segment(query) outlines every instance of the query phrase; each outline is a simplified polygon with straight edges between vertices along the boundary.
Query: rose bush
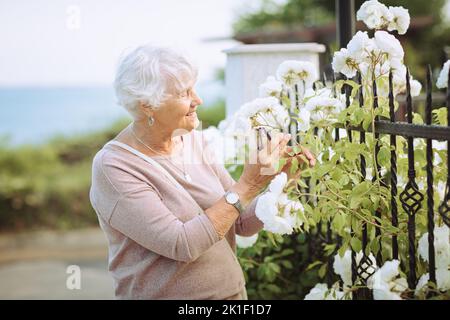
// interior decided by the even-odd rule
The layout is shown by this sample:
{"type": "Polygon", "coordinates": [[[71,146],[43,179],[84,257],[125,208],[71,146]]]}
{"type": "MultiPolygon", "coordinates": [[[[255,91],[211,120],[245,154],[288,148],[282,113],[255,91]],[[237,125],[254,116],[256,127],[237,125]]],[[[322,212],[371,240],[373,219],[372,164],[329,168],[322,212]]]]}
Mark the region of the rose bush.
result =
{"type": "MultiPolygon", "coordinates": [[[[306,167],[302,161],[292,160],[290,172],[302,171],[301,178],[291,183],[284,172],[278,175],[259,199],[256,208],[256,214],[264,224],[264,240],[244,245],[254,258],[257,253],[270,254],[262,249],[278,244],[282,251],[263,256],[261,262],[268,264],[269,280],[284,279],[286,287],[291,285],[285,275],[294,272],[296,266],[312,272],[312,278],[324,279],[331,260],[336,282],[330,287],[320,282],[306,295],[306,299],[349,299],[357,288],[366,287],[372,291],[374,299],[426,298],[432,290],[435,298],[449,298],[450,280],[450,251],[448,230],[437,211],[444,198],[444,188],[447,177],[446,165],[434,166],[435,241],[437,286],[428,285],[427,202],[425,197],[416,216],[416,233],[420,257],[417,261],[418,283],[416,288],[408,288],[406,277],[408,270],[408,248],[407,213],[398,205],[398,227],[392,226],[389,182],[390,170],[390,136],[365,133],[365,143],[359,143],[361,132],[352,132],[352,140],[345,130],[336,128],[352,125],[374,130],[374,122],[377,117],[388,117],[389,72],[392,72],[394,97],[406,93],[408,74],[411,96],[419,96],[422,85],[409,74],[404,63],[404,51],[398,39],[388,31],[404,34],[408,28],[410,19],[407,8],[388,7],[375,0],[364,2],[357,14],[357,19],[363,21],[373,31],[356,33],[347,46],[334,54],[332,65],[334,72],[343,74],[347,79],[334,82],[318,82],[314,64],[302,61],[285,61],[278,67],[275,76],[270,76],[260,87],[261,97],[242,106],[232,118],[224,121],[219,127],[224,137],[238,142],[238,148],[227,155],[243,163],[247,147],[244,137],[251,135],[259,127],[277,131],[290,132],[293,136],[293,155],[301,152],[299,143],[316,153],[319,163],[314,168],[306,167]],[[322,255],[308,267],[293,265],[294,250],[286,248],[286,243],[292,246],[298,235],[306,235],[329,223],[334,235],[339,235],[340,241],[326,244],[322,255]],[[351,281],[351,248],[356,254],[357,264],[363,256],[371,260],[371,274],[367,282],[351,281]],[[392,260],[392,238],[395,234],[399,245],[399,260],[392,260]],[[367,230],[367,246],[362,248],[362,228],[367,230]],[[365,158],[366,174],[361,173],[360,158],[365,158]],[[374,256],[381,255],[383,262],[378,267],[374,256]],[[281,260],[279,265],[274,263],[279,257],[290,258],[281,260]],[[287,270],[282,270],[280,264],[284,264],[287,270]],[[359,75],[360,81],[351,80],[359,75]],[[380,217],[373,215],[378,210],[380,217]]],[[[414,139],[416,181],[423,194],[426,186],[426,146],[423,139],[414,139]]],[[[397,170],[399,195],[408,181],[407,140],[403,137],[397,136],[397,170]]],[[[446,162],[445,144],[433,141],[434,161],[446,162]]],[[[446,125],[446,108],[434,109],[433,124],[446,125]]],[[[443,89],[448,82],[449,60],[444,66],[436,86],[443,89]]],[[[253,269],[251,259],[240,256],[246,271],[253,269]]],[[[228,168],[237,175],[242,165],[235,162],[228,168]]],[[[424,123],[419,114],[414,114],[414,123],[424,123]]],[[[269,291],[276,295],[282,290],[275,285],[269,291]]],[[[276,166],[283,167],[287,159],[282,159],[276,166]]],[[[258,280],[264,279],[263,275],[258,274],[258,280]]]]}

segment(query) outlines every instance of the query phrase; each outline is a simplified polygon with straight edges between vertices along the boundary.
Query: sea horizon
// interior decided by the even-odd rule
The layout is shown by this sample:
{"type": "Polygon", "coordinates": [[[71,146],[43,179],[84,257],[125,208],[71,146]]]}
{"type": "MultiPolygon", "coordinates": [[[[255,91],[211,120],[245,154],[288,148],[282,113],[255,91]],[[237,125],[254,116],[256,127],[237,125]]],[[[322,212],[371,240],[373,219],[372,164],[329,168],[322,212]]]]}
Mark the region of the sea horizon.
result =
{"type": "MultiPolygon", "coordinates": [[[[119,119],[130,117],[124,108],[117,104],[112,85],[42,86],[24,85],[26,86],[0,86],[0,141],[10,146],[17,146],[25,144],[39,144],[44,143],[48,140],[57,136],[69,136],[92,132],[106,128],[119,119]]],[[[218,81],[206,81],[197,84],[197,90],[204,102],[202,107],[207,107],[224,97],[225,86],[218,81]]]]}

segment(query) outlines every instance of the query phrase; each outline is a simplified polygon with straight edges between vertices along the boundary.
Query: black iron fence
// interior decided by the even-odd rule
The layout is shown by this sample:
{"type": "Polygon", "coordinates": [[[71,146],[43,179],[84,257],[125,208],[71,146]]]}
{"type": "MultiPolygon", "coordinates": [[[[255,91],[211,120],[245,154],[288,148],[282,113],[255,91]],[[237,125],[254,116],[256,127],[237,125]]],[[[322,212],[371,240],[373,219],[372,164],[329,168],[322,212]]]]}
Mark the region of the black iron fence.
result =
{"type": "MultiPolygon", "coordinates": [[[[376,140],[381,135],[389,135],[391,148],[390,155],[390,179],[385,181],[385,186],[390,189],[391,221],[393,227],[399,227],[399,215],[406,213],[408,238],[407,261],[399,261],[403,264],[408,264],[407,280],[409,289],[414,290],[417,284],[417,266],[416,215],[421,208],[422,200],[427,199],[428,263],[429,281],[436,285],[436,273],[434,239],[435,215],[439,214],[444,223],[450,227],[450,177],[448,173],[450,166],[450,71],[446,94],[447,126],[432,125],[433,94],[432,75],[430,66],[427,70],[426,93],[425,124],[413,124],[413,102],[411,94],[409,70],[406,75],[406,122],[395,121],[394,96],[392,73],[389,77],[389,120],[375,119],[374,133],[369,126],[367,131],[361,127],[347,126],[340,126],[347,130],[347,138],[352,142],[352,131],[359,131],[359,143],[366,144],[365,137],[367,132],[372,132],[376,140]],[[447,178],[443,202],[438,205],[438,213],[434,209],[433,168],[433,153],[432,144],[433,140],[447,141],[447,178]],[[414,165],[414,138],[424,138],[426,142],[426,190],[420,190],[416,181],[416,173],[414,165]],[[407,144],[408,173],[406,185],[399,190],[397,178],[397,135],[406,138],[407,144]],[[404,211],[397,209],[400,204],[404,211]]],[[[352,284],[361,283],[365,285],[374,272],[373,263],[366,253],[368,242],[368,235],[367,224],[363,222],[361,233],[362,257],[357,263],[356,252],[352,250],[352,284]]],[[[310,232],[309,245],[312,253],[324,244],[340,243],[340,237],[332,234],[331,223],[327,221],[326,226],[319,224],[314,232],[310,232]]],[[[392,235],[392,259],[400,260],[398,239],[396,235],[392,235]]],[[[368,299],[372,298],[370,290],[361,289],[353,292],[353,299],[368,299]]],[[[332,261],[331,255],[328,259],[327,284],[331,286],[335,278],[333,274],[332,261]]],[[[377,84],[373,82],[373,107],[378,108],[377,84]]],[[[366,159],[361,155],[360,160],[360,168],[362,176],[366,178],[366,159]]],[[[383,260],[390,260],[382,256],[382,249],[376,253],[376,261],[378,266],[382,265],[383,260]]],[[[361,108],[364,104],[363,90],[361,85],[358,93],[358,101],[361,108]]],[[[350,90],[344,89],[347,97],[346,102],[348,108],[350,104],[350,90]]],[[[383,233],[379,227],[375,227],[375,235],[379,236],[383,233]]],[[[335,128],[335,140],[339,141],[339,128],[335,128]]],[[[380,147],[376,143],[375,154],[377,160],[380,147]]],[[[381,218],[381,211],[374,211],[374,217],[381,218]]],[[[376,169],[381,177],[381,166],[376,162],[376,169]]],[[[361,84],[361,78],[358,74],[356,82],[361,84]]],[[[357,230],[350,230],[353,234],[357,230]]]]}

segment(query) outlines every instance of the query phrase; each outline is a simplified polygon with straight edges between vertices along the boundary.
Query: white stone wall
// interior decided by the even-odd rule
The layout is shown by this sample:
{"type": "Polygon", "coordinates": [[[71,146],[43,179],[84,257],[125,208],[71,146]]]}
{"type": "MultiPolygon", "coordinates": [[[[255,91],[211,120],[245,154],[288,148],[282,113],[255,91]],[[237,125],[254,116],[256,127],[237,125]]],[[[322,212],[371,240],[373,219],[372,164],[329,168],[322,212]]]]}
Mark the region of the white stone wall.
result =
{"type": "Polygon", "coordinates": [[[226,113],[227,117],[235,112],[241,105],[258,97],[259,85],[270,75],[274,75],[279,64],[286,60],[296,60],[309,61],[313,63],[317,66],[317,71],[319,71],[319,54],[325,51],[325,46],[317,43],[289,43],[287,44],[268,44],[246,45],[240,45],[223,51],[227,54],[227,60],[225,73],[226,89],[226,113]]]}

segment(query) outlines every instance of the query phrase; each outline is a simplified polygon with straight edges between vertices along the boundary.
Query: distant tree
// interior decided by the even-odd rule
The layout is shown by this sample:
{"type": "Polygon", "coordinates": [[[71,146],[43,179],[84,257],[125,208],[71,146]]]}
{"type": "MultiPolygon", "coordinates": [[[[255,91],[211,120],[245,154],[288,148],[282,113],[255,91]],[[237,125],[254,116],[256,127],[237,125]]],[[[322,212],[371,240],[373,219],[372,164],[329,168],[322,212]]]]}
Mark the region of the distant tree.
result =
{"type": "MultiPolygon", "coordinates": [[[[288,0],[280,4],[280,1],[270,0],[261,0],[260,6],[252,12],[243,12],[238,15],[233,25],[234,34],[266,30],[273,30],[288,29],[294,27],[304,27],[319,26],[330,22],[335,19],[335,1],[331,0],[288,0]]],[[[433,16],[433,21],[432,25],[422,30],[415,35],[406,46],[408,60],[407,63],[412,65],[412,70],[416,69],[417,76],[422,77],[424,76],[423,66],[428,63],[435,67],[439,66],[443,62],[444,56],[444,47],[450,45],[450,27],[444,23],[444,8],[447,0],[381,0],[381,2],[389,6],[402,6],[408,9],[412,17],[423,16],[433,16]]],[[[355,11],[360,7],[364,0],[355,0],[355,11]]]]}

